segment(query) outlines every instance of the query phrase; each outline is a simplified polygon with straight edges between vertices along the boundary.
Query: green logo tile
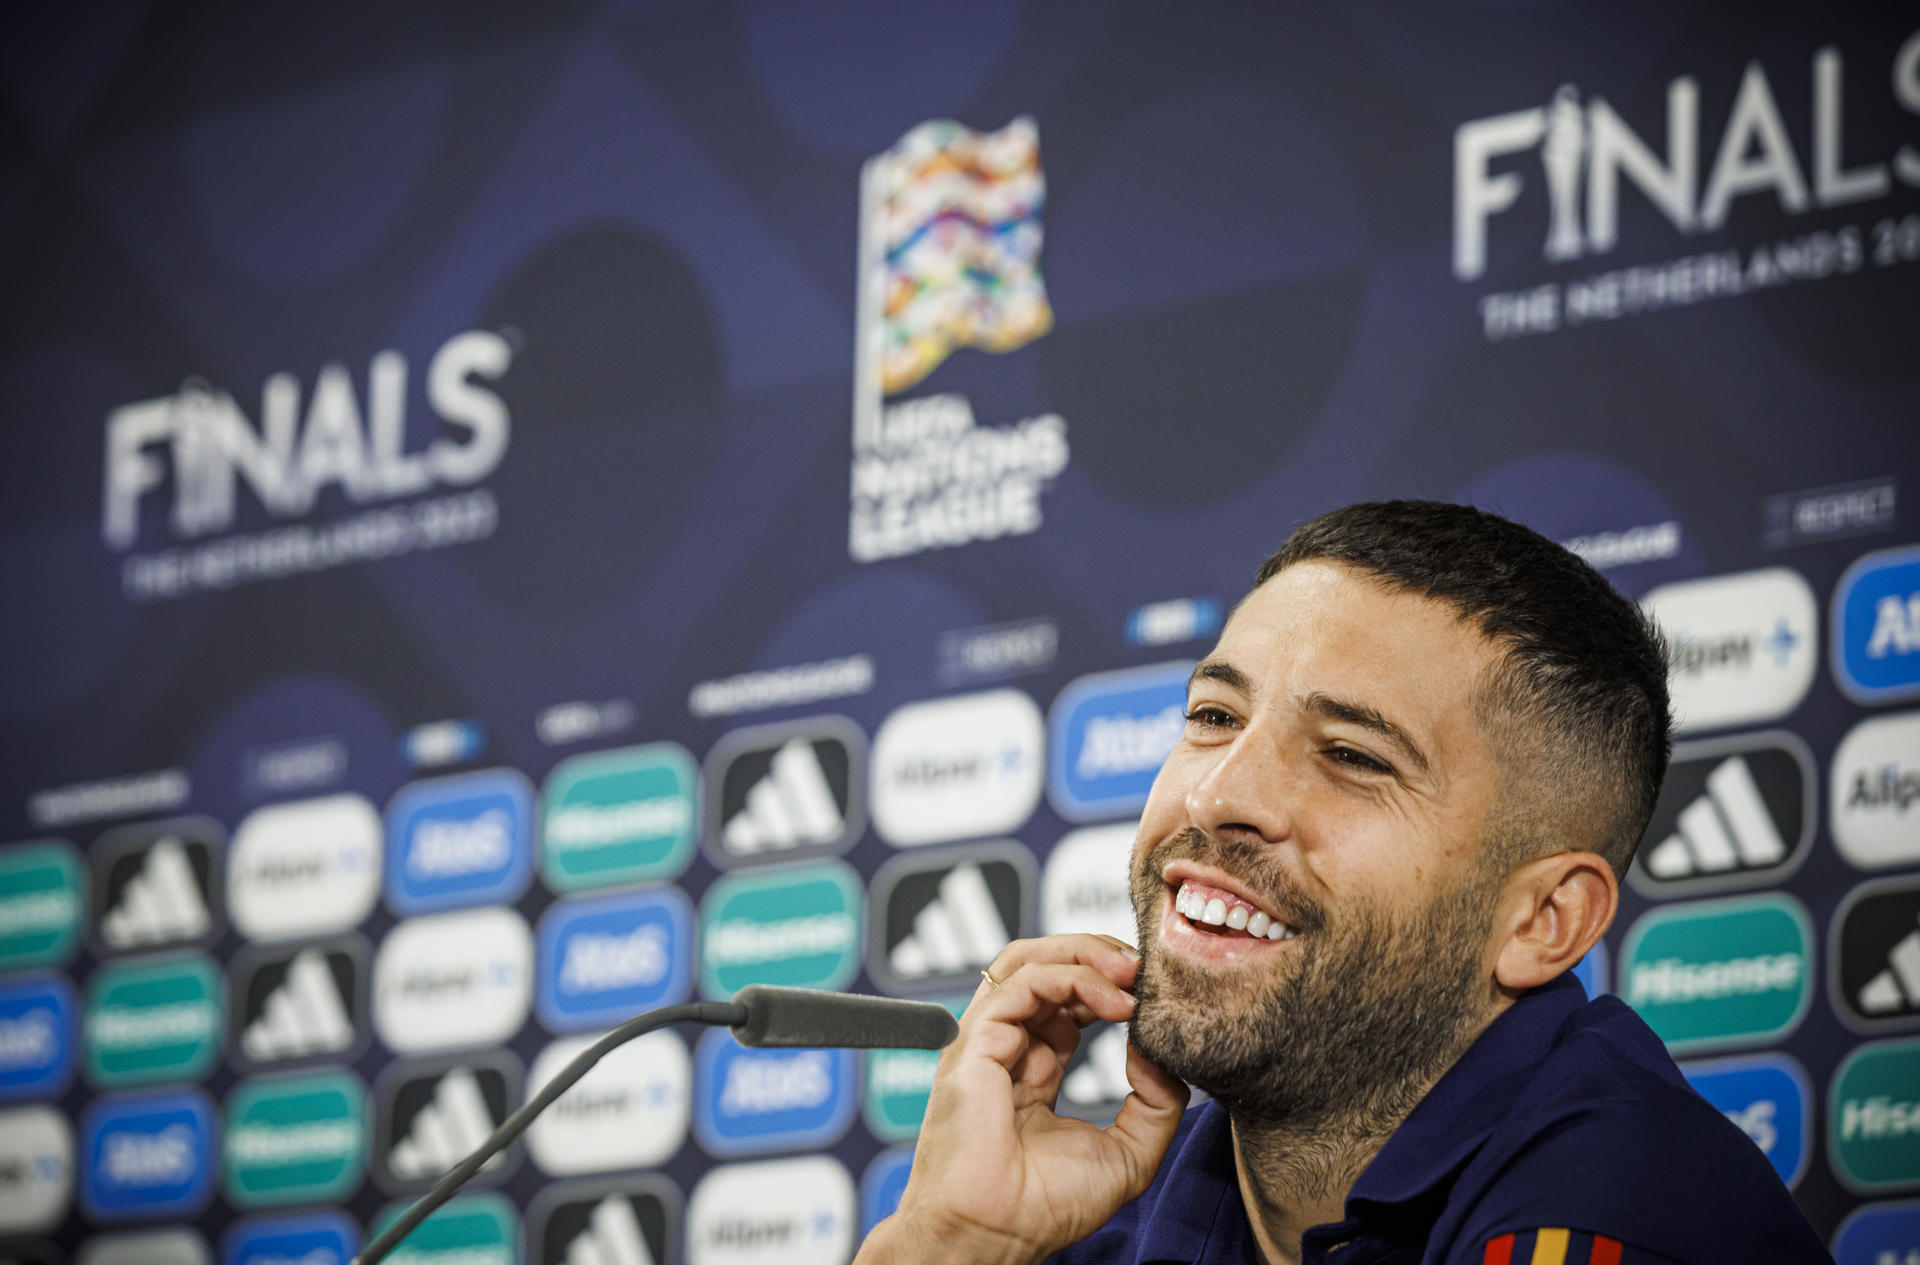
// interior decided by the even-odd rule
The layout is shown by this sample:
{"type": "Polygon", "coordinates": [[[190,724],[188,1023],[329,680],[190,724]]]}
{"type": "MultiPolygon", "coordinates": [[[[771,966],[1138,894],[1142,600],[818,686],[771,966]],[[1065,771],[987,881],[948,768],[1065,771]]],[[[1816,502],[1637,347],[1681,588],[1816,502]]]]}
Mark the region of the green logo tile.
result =
{"type": "Polygon", "coordinates": [[[334,1072],[246,1081],[228,1099],[224,1148],[226,1189],[232,1202],[244,1206],[336,1201],[351,1193],[361,1182],[368,1136],[365,1087],[349,1072],[334,1072]]]}
{"type": "Polygon", "coordinates": [[[542,868],[547,884],[560,892],[671,878],[685,869],[698,832],[697,768],[689,752],[674,743],[660,743],[576,757],[560,763],[548,777],[542,797],[542,868]]]}
{"type": "MultiPolygon", "coordinates": [[[[877,1049],[867,1053],[862,1111],[866,1127],[875,1137],[887,1142],[907,1141],[916,1136],[926,1110],[932,1081],[940,1052],[914,1049],[877,1049]]],[[[968,1004],[968,998],[952,998],[939,1001],[958,1017],[968,1004]]]]}
{"type": "MultiPolygon", "coordinates": [[[[392,1265],[519,1265],[520,1225],[515,1209],[505,1198],[490,1193],[457,1196],[424,1220],[385,1259],[392,1265]]],[[[368,1235],[369,1241],[411,1207],[411,1200],[393,1205],[378,1215],[368,1235]]]]}
{"type": "Polygon", "coordinates": [[[64,962],[74,948],[85,914],[84,870],[72,849],[63,843],[47,842],[12,846],[0,852],[0,970],[64,962]]]}
{"type": "Polygon", "coordinates": [[[1811,923],[1802,905],[1786,895],[1767,895],[1668,906],[1643,916],[1626,935],[1619,973],[1620,994],[1675,1053],[1762,1043],[1785,1036],[1800,1023],[1811,1001],[1813,971],[1811,923]]]}
{"type": "Polygon", "coordinates": [[[715,882],[702,903],[701,978],[705,995],[725,1000],[750,983],[828,989],[843,988],[857,974],[861,943],[861,885],[855,872],[843,862],[828,863],[730,875],[715,882]]]}
{"type": "Polygon", "coordinates": [[[1871,1043],[1857,1048],[1842,1062],[1831,1083],[1829,1118],[1829,1150],[1835,1172],[1845,1184],[1863,1193],[1920,1185],[1920,1037],[1871,1043]]]}
{"type": "Polygon", "coordinates": [[[223,1034],[225,1009],[222,979],[213,961],[195,953],[107,966],[96,975],[89,995],[84,1034],[88,1073],[96,1084],[113,1087],[194,1079],[204,1074],[217,1059],[223,1034]]]}

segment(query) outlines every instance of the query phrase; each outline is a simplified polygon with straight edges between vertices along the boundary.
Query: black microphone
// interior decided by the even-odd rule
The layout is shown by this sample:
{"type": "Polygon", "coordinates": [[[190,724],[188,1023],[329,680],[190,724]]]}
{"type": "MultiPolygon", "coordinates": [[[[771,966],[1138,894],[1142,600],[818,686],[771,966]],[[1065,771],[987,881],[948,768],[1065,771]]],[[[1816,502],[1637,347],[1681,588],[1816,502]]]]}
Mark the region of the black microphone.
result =
{"type": "Polygon", "coordinates": [[[746,1007],[746,1019],[733,1025],[732,1034],[741,1045],[756,1047],[804,1047],[940,1049],[957,1035],[957,1021],[946,1008],[931,1003],[804,989],[751,985],[736,993],[735,1004],[746,1007]]]}
{"type": "Polygon", "coordinates": [[[802,989],[755,985],[741,989],[732,1003],[700,1002],[663,1007],[627,1021],[589,1046],[467,1156],[447,1172],[412,1207],[356,1255],[351,1265],[375,1265],[482,1168],[487,1160],[513,1142],[541,1112],[587,1073],[607,1052],[647,1032],[682,1021],[731,1026],[736,1039],[743,1045],[767,1048],[942,1048],[957,1035],[957,1021],[946,1008],[930,1003],[802,989]]]}

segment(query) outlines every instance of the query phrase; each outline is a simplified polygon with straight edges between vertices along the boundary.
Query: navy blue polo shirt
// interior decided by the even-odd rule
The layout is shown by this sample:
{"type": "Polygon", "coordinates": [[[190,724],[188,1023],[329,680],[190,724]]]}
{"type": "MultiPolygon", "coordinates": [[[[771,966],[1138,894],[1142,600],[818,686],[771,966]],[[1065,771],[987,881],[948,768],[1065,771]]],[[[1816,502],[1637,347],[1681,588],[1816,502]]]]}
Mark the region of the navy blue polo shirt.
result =
{"type": "MultiPolygon", "coordinates": [[[[1759,1148],[1691,1089],[1651,1030],[1615,996],[1589,1001],[1577,980],[1566,975],[1521,997],[1491,1024],[1423,1099],[1359,1177],[1345,1205],[1345,1220],[1306,1232],[1302,1265],[1414,1265],[1634,1265],[1639,1262],[1699,1265],[1828,1262],[1832,1260],[1759,1148]]],[[[1150,1189],[1087,1239],[1051,1259],[1063,1265],[1144,1265],[1149,1262],[1257,1265],[1261,1259],[1237,1185],[1228,1115],[1218,1102],[1189,1109],[1150,1189]]]]}

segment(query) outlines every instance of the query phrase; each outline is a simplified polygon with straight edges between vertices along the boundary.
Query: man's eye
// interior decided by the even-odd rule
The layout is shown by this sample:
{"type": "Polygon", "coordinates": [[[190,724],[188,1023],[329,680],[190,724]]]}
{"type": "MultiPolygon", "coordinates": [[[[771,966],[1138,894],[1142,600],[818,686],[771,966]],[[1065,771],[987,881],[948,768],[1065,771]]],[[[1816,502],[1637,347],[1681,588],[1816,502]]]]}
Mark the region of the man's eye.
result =
{"type": "Polygon", "coordinates": [[[1332,747],[1328,753],[1336,761],[1366,772],[1388,774],[1393,772],[1390,766],[1361,751],[1347,747],[1332,747]]]}
{"type": "Polygon", "coordinates": [[[1232,722],[1231,716],[1223,710],[1216,707],[1202,705],[1190,708],[1184,716],[1188,724],[1202,728],[1219,728],[1229,726],[1232,722]]]}

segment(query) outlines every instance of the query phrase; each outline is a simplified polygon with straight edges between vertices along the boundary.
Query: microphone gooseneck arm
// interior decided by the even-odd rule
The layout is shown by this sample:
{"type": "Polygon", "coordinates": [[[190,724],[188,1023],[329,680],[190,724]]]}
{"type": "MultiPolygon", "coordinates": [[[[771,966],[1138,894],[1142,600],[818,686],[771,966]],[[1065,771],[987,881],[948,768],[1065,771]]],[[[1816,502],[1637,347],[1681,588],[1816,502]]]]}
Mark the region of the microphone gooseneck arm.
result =
{"type": "Polygon", "coordinates": [[[519,1137],[540,1113],[574,1085],[608,1052],[655,1029],[683,1022],[730,1026],[741,1045],[773,1048],[828,1047],[940,1049],[957,1035],[957,1021],[944,1007],[924,1002],[755,985],[742,989],[733,1002],[696,1002],[663,1007],[628,1020],[588,1046],[460,1162],[451,1168],[408,1210],[355,1256],[351,1265],[375,1265],[482,1168],[489,1159],[519,1137]]]}

